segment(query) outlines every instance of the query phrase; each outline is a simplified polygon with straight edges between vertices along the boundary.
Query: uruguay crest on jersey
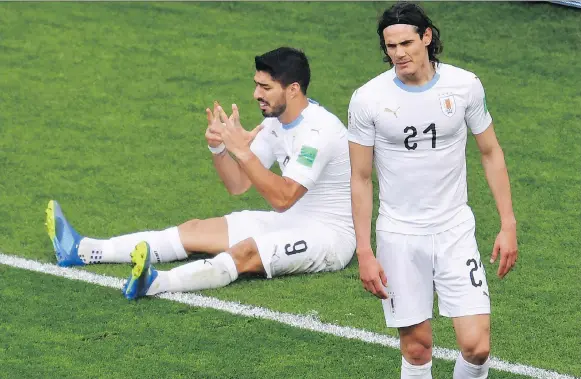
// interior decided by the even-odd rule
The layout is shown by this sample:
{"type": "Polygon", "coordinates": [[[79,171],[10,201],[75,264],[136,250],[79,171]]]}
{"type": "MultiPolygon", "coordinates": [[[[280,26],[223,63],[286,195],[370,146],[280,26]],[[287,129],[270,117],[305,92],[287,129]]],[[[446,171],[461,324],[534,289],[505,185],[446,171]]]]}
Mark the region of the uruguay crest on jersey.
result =
{"type": "Polygon", "coordinates": [[[456,106],[453,95],[447,95],[440,97],[440,103],[442,111],[446,116],[451,117],[455,114],[456,108],[456,106]]]}

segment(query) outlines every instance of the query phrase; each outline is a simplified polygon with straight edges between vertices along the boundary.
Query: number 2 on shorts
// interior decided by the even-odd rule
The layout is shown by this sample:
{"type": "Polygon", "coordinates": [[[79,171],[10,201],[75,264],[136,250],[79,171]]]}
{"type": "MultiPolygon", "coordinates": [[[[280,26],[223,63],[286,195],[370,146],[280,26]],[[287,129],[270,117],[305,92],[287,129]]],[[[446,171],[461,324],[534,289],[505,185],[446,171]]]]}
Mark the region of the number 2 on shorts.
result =
{"type": "Polygon", "coordinates": [[[474,276],[474,272],[478,270],[479,267],[483,267],[481,262],[478,263],[475,259],[471,259],[467,260],[466,265],[469,266],[473,265],[474,266],[470,271],[470,278],[471,282],[474,287],[479,287],[483,284],[482,280],[477,281],[476,283],[474,276]]]}

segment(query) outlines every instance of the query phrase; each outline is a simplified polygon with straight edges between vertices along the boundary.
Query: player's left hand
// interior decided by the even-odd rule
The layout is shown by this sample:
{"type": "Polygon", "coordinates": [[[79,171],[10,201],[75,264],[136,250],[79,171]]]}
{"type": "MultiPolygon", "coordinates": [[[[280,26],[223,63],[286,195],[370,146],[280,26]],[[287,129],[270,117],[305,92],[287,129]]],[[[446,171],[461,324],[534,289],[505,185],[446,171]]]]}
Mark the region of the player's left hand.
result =
{"type": "Polygon", "coordinates": [[[497,273],[498,277],[502,279],[513,268],[516,263],[518,255],[518,251],[516,231],[516,226],[511,226],[509,227],[501,228],[501,230],[497,236],[492,252],[490,263],[494,263],[497,259],[499,252],[501,257],[497,273]]]}
{"type": "Polygon", "coordinates": [[[232,114],[229,118],[221,106],[218,106],[214,114],[214,118],[219,118],[224,125],[220,133],[227,150],[239,158],[250,152],[250,144],[263,127],[261,124],[251,131],[246,131],[241,125],[237,106],[233,103],[232,108],[232,114]]]}

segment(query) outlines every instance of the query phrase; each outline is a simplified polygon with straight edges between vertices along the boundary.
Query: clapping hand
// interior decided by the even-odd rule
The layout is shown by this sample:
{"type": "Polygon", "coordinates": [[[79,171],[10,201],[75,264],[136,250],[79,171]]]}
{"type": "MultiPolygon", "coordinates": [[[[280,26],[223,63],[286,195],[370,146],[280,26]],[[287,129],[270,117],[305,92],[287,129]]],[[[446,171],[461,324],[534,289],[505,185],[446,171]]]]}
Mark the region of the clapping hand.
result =
{"type": "Polygon", "coordinates": [[[224,143],[228,151],[238,158],[242,158],[250,153],[250,144],[263,127],[262,125],[255,127],[251,132],[244,129],[240,122],[239,112],[236,104],[232,104],[232,113],[229,118],[220,105],[216,101],[214,107],[214,111],[212,114],[208,108],[206,111],[209,124],[206,134],[206,138],[210,144],[210,138],[214,144],[224,143]]]}

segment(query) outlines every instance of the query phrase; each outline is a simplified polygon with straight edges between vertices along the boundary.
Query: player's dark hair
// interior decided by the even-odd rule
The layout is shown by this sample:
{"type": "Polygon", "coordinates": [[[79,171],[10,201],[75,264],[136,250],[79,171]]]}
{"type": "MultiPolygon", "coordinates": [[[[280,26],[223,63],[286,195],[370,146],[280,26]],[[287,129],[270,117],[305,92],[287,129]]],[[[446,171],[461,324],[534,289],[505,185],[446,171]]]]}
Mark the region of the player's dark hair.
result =
{"type": "Polygon", "coordinates": [[[427,28],[431,28],[432,32],[432,42],[427,46],[428,52],[429,60],[433,62],[439,62],[437,55],[443,51],[443,45],[440,39],[440,30],[433,24],[431,20],[420,6],[416,4],[407,2],[398,2],[384,12],[380,18],[378,23],[377,32],[380,38],[380,46],[385,56],[383,60],[393,66],[393,62],[387,53],[386,43],[383,34],[384,29],[391,25],[400,24],[406,24],[415,26],[420,38],[422,38],[427,28]]]}
{"type": "Polygon", "coordinates": [[[291,84],[297,82],[300,86],[302,93],[306,95],[308,86],[310,81],[310,69],[308,60],[306,56],[302,51],[288,47],[281,47],[276,49],[255,57],[255,67],[257,71],[264,71],[269,73],[273,79],[281,84],[285,88],[291,84]]]}

